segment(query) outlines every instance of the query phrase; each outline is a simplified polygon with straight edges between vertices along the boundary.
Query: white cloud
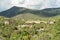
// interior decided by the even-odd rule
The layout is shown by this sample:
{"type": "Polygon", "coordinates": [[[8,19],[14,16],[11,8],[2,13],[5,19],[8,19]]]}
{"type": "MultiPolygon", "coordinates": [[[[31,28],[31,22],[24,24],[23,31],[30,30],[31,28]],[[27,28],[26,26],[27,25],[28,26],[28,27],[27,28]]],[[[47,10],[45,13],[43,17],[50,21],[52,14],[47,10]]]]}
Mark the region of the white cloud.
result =
{"type": "Polygon", "coordinates": [[[12,7],[11,2],[12,1],[6,0],[0,0],[0,11],[3,11],[12,7]]]}
{"type": "Polygon", "coordinates": [[[49,8],[60,7],[60,0],[0,0],[0,11],[6,10],[12,7],[13,6],[26,7],[26,8],[35,9],[42,9],[49,8]]]}

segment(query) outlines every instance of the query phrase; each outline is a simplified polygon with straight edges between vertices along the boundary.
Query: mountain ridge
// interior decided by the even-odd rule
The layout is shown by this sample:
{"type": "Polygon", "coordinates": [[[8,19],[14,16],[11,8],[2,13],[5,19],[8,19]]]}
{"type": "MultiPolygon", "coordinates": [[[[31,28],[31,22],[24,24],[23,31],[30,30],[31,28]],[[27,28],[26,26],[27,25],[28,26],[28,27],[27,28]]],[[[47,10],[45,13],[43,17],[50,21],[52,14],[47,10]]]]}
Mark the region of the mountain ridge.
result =
{"type": "Polygon", "coordinates": [[[40,16],[50,17],[55,16],[60,14],[60,8],[49,8],[41,10],[35,10],[29,9],[22,7],[17,7],[15,6],[5,11],[1,12],[0,11],[0,16],[11,17],[13,17],[21,14],[28,13],[34,14],[40,16]]]}

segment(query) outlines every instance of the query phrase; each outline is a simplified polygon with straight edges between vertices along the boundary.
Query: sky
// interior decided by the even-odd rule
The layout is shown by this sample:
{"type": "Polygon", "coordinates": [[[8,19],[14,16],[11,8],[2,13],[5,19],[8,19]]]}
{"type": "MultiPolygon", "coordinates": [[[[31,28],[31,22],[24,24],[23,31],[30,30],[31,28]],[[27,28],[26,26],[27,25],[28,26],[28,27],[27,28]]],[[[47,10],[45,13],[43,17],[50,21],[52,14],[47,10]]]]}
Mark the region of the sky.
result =
{"type": "Polygon", "coordinates": [[[7,10],[14,6],[21,7],[23,7],[31,9],[36,9],[41,10],[47,8],[56,8],[60,7],[60,0],[0,0],[0,12],[3,11],[7,10]]]}

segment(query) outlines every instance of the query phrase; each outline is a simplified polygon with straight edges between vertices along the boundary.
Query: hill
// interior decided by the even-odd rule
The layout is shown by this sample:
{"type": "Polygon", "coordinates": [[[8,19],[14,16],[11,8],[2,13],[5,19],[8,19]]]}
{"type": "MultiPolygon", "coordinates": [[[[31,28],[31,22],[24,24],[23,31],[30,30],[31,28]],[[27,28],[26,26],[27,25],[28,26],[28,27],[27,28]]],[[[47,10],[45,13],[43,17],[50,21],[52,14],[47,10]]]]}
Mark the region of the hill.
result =
{"type": "MultiPolygon", "coordinates": [[[[26,14],[26,13],[28,14],[28,13],[33,14],[32,18],[35,15],[40,16],[40,17],[42,16],[42,17],[52,17],[52,16],[55,16],[60,14],[60,8],[47,8],[47,9],[43,9],[43,10],[32,10],[32,9],[23,8],[23,7],[16,7],[16,6],[13,7],[7,10],[2,12],[0,12],[0,16],[4,16],[9,18],[14,17],[20,15],[21,16],[20,14],[26,14]]],[[[26,16],[30,16],[31,17],[31,15],[26,15],[26,16]]],[[[23,15],[22,15],[23,16],[23,15]]]]}
{"type": "Polygon", "coordinates": [[[60,40],[60,8],[50,8],[42,10],[34,10],[21,7],[14,7],[16,6],[12,7],[12,8],[2,12],[0,12],[0,40],[60,40]],[[59,16],[58,17],[58,15],[59,15],[59,16]]]}

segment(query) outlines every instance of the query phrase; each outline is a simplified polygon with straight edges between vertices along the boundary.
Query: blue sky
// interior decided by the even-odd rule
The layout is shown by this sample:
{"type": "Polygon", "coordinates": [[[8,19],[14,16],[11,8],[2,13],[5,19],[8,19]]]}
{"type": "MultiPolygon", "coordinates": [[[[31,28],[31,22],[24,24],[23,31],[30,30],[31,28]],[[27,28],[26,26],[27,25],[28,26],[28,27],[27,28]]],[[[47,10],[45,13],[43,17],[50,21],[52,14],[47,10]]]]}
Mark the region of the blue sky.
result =
{"type": "Polygon", "coordinates": [[[23,7],[29,8],[32,9],[39,9],[39,10],[47,8],[53,8],[60,7],[60,0],[0,0],[0,11],[3,11],[8,9],[14,6],[23,7]]]}

